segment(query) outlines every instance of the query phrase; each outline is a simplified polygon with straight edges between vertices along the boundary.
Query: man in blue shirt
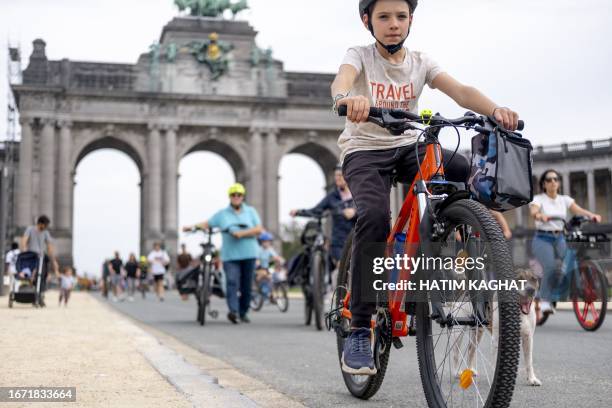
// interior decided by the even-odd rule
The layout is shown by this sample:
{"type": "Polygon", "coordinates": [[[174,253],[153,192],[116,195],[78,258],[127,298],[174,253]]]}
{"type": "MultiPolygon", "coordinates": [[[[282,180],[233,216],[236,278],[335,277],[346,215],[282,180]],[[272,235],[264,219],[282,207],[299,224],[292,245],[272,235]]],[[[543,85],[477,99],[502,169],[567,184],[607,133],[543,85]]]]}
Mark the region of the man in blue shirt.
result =
{"type": "Polygon", "coordinates": [[[245,323],[249,323],[248,313],[250,305],[252,279],[254,274],[256,260],[259,250],[257,237],[263,230],[259,216],[255,208],[243,203],[246,190],[242,184],[237,183],[230,186],[228,193],[230,200],[230,205],[214,214],[210,219],[194,226],[184,228],[185,232],[197,228],[204,229],[213,228],[218,228],[222,230],[222,239],[221,258],[226,276],[227,288],[227,301],[229,309],[228,318],[234,324],[238,324],[238,318],[245,323]]]}

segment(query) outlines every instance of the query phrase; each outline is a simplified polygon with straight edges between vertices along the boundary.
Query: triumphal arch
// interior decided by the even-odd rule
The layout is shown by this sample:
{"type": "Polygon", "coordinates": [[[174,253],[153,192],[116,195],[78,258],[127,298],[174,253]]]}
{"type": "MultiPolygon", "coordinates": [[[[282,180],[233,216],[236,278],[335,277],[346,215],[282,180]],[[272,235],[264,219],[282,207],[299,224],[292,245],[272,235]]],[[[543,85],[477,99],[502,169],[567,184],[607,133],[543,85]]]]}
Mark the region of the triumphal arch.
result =
{"type": "MultiPolygon", "coordinates": [[[[163,28],[159,40],[141,55],[135,64],[122,64],[74,61],[68,59],[48,60],[43,39],[36,39],[21,85],[13,85],[20,113],[22,132],[19,155],[17,195],[15,201],[18,227],[22,228],[32,223],[38,214],[50,215],[59,255],[64,263],[72,261],[74,171],[82,159],[97,149],[115,148],[129,155],[137,165],[141,179],[141,251],[151,247],[152,241],[161,240],[174,252],[177,246],[178,212],[178,164],[182,157],[194,151],[205,150],[220,154],[230,163],[238,181],[247,184],[250,202],[261,214],[265,227],[275,233],[279,233],[279,162],[288,153],[302,153],[316,160],[329,178],[340,154],[335,142],[344,123],[330,113],[330,86],[333,76],[326,74],[287,72],[270,51],[257,48],[255,29],[247,22],[223,17],[223,12],[198,15],[196,9],[195,15],[176,17],[163,28]]],[[[202,174],[202,184],[213,178],[215,174],[202,174]]],[[[108,177],[119,177],[110,171],[108,177]]]]}

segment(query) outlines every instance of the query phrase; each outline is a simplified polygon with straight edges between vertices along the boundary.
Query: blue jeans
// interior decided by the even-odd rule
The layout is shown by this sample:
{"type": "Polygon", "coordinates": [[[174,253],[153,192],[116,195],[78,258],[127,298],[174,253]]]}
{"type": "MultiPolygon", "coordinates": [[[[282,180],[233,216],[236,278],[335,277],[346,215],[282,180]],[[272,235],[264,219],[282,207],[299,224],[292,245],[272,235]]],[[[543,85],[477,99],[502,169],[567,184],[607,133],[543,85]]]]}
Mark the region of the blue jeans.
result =
{"type": "Polygon", "coordinates": [[[226,294],[228,307],[231,312],[242,317],[246,316],[249,310],[251,298],[252,281],[255,269],[255,259],[247,259],[245,260],[229,261],[223,262],[223,265],[226,277],[226,294]],[[238,298],[238,291],[240,291],[240,298],[238,298]]]}
{"type": "Polygon", "coordinates": [[[558,293],[553,294],[557,286],[557,282],[562,271],[557,269],[557,259],[562,259],[566,256],[567,247],[564,234],[553,235],[536,233],[532,243],[532,250],[535,257],[541,265],[543,269],[543,275],[539,292],[539,299],[547,301],[558,301],[558,293]]]}

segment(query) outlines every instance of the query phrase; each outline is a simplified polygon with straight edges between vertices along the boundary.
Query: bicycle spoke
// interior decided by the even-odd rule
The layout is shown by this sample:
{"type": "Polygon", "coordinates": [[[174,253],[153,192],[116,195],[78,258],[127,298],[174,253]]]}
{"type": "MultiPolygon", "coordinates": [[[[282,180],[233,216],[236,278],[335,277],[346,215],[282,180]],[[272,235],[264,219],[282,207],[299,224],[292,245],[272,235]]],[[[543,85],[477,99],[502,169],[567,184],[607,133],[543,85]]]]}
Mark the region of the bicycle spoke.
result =
{"type": "Polygon", "coordinates": [[[591,312],[593,316],[593,321],[596,322],[598,321],[599,317],[599,315],[595,308],[594,302],[591,302],[590,304],[591,312]]]}

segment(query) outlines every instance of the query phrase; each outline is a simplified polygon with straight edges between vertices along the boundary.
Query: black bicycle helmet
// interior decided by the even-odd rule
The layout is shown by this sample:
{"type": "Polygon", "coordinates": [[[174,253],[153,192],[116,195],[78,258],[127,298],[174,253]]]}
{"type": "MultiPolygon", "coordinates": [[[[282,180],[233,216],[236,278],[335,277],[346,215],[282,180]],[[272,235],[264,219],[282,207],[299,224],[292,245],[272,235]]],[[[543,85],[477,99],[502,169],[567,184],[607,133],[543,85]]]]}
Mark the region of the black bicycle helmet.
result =
{"type": "MultiPolygon", "coordinates": [[[[365,13],[366,15],[369,11],[369,7],[377,1],[378,0],[360,0],[359,3],[359,7],[360,19],[365,13]]],[[[412,12],[413,14],[418,5],[418,0],[406,0],[410,6],[412,12]]]]}
{"type": "MultiPolygon", "coordinates": [[[[370,19],[369,24],[369,29],[372,35],[390,54],[394,54],[402,49],[404,43],[408,36],[408,35],[400,42],[398,44],[386,45],[377,39],[374,34],[373,26],[370,19]]],[[[359,8],[360,18],[363,18],[364,14],[369,14],[371,11],[370,7],[378,0],[359,0],[359,8]]],[[[410,7],[413,14],[418,5],[418,0],[406,0],[410,7]]]]}

